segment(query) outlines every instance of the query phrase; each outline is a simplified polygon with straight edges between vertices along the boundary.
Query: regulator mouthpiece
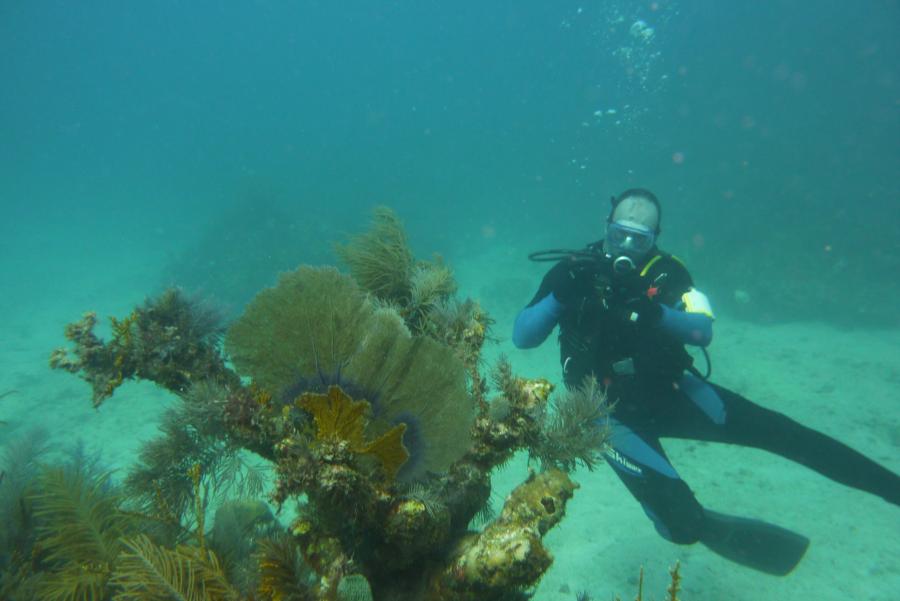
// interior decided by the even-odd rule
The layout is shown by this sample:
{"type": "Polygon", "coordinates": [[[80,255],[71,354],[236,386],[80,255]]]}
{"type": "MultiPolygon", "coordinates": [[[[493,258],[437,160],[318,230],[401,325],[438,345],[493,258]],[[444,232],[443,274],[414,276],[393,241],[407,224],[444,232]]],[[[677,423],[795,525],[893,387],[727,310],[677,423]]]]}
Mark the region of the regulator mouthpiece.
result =
{"type": "Polygon", "coordinates": [[[634,262],[628,255],[621,255],[614,259],[613,264],[613,269],[616,274],[623,275],[633,272],[636,267],[634,262]]]}

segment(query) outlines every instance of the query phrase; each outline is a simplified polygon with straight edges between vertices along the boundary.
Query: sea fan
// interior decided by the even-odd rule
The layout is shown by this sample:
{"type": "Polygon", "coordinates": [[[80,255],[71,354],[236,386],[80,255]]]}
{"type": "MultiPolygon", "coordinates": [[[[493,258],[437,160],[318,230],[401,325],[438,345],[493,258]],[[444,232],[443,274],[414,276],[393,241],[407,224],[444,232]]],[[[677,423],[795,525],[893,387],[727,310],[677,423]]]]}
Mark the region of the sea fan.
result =
{"type": "Polygon", "coordinates": [[[274,398],[284,398],[283,390],[291,390],[294,395],[304,392],[296,383],[327,382],[355,392],[356,400],[369,400],[372,408],[366,435],[375,440],[402,422],[413,426],[422,448],[408,450],[421,454],[421,461],[409,462],[421,470],[443,471],[467,449],[474,412],[474,402],[467,390],[465,368],[452,349],[430,338],[412,335],[396,311],[386,306],[376,307],[352,279],[332,268],[301,267],[297,271],[282,275],[277,285],[260,293],[227,333],[226,349],[239,373],[252,378],[254,384],[270,392],[274,398]]]}

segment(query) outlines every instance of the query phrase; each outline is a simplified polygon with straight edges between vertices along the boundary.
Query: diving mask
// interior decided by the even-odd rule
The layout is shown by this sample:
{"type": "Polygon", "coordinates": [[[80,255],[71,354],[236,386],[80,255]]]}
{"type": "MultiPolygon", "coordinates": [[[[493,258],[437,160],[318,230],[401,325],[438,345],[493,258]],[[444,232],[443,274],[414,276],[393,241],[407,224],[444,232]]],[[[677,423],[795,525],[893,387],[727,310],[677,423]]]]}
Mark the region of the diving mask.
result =
{"type": "Polygon", "coordinates": [[[621,222],[610,222],[607,227],[605,244],[607,253],[613,256],[627,256],[633,258],[639,258],[648,253],[654,247],[656,234],[650,229],[636,225],[627,225],[621,222]]]}

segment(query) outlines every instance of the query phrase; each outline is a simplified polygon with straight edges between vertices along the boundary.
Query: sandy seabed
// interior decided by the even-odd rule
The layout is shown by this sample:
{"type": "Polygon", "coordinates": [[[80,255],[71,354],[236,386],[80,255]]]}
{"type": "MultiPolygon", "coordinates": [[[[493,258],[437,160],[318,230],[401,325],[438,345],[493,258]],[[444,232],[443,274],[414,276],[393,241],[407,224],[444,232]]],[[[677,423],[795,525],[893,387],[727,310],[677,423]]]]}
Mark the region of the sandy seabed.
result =
{"type": "MultiPolygon", "coordinates": [[[[738,601],[791,599],[893,601],[900,597],[900,509],[876,497],[839,485],[803,467],[758,450],[700,442],[669,440],[663,441],[673,463],[704,505],[733,514],[764,519],[808,536],[813,541],[801,565],[787,577],[770,577],[725,561],[699,545],[684,547],[665,542],[621,483],[605,464],[592,472],[580,468],[573,476],[582,485],[569,505],[567,518],[547,536],[556,561],[536,590],[539,601],[574,601],[577,591],[588,591],[596,601],[634,599],[640,566],[644,566],[644,600],[664,600],[669,567],[680,561],[684,601],[738,601]]],[[[158,258],[138,264],[134,255],[126,269],[82,272],[56,264],[43,270],[17,263],[3,266],[9,290],[0,301],[6,319],[0,335],[0,392],[16,390],[0,401],[0,447],[39,428],[48,432],[55,448],[66,448],[79,440],[113,469],[126,470],[143,442],[155,436],[160,413],[172,402],[172,395],[147,383],[127,383],[98,410],[92,410],[88,385],[70,375],[48,369],[48,352],[64,343],[63,326],[88,310],[119,317],[155,289],[158,258]]],[[[758,403],[838,438],[895,471],[900,471],[900,351],[900,331],[847,331],[816,323],[762,326],[719,317],[710,351],[714,367],[713,380],[758,403]]],[[[498,340],[485,351],[488,362],[506,353],[518,374],[559,380],[558,352],[553,339],[533,351],[517,351],[508,340],[513,317],[535,290],[545,267],[523,261],[524,251],[497,245],[494,249],[455,260],[462,293],[479,299],[497,321],[493,333],[498,340]]],[[[500,505],[508,491],[527,476],[527,460],[520,456],[496,475],[494,502],[500,505]]]]}

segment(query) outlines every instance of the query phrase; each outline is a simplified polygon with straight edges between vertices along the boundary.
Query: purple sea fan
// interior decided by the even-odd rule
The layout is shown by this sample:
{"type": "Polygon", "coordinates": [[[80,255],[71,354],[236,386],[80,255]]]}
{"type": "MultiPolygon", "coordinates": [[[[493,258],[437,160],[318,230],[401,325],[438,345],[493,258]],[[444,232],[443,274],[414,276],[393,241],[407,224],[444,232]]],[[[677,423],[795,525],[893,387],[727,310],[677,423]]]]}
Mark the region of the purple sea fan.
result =
{"type": "Polygon", "coordinates": [[[413,454],[402,476],[412,478],[427,471],[442,472],[468,448],[476,404],[467,390],[465,366],[451,348],[431,338],[412,335],[399,314],[392,307],[374,303],[352,278],[332,268],[303,267],[281,276],[276,286],[260,292],[226,334],[225,347],[239,374],[250,377],[254,384],[283,399],[306,391],[301,382],[346,385],[373,405],[368,435],[376,438],[401,422],[409,425],[404,443],[413,454]]]}

